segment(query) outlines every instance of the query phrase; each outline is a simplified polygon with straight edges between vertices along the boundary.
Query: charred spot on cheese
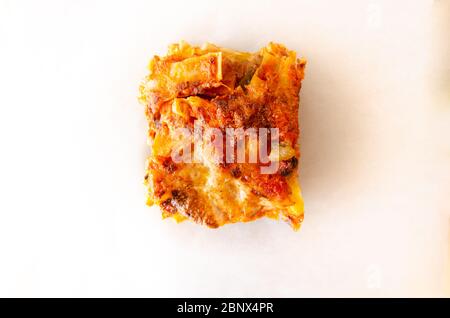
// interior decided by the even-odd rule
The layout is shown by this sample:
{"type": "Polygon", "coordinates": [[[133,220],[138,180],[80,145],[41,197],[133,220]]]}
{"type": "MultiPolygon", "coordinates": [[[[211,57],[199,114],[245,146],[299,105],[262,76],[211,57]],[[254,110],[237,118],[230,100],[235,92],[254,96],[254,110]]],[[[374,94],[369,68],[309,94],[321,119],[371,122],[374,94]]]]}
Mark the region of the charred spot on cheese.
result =
{"type": "Polygon", "coordinates": [[[172,201],[171,199],[167,199],[163,201],[160,204],[161,207],[164,211],[169,213],[172,214],[176,213],[177,211],[175,207],[172,203],[172,201]]]}
{"type": "Polygon", "coordinates": [[[183,191],[179,190],[173,190],[171,191],[172,197],[172,201],[173,201],[175,206],[182,207],[186,204],[188,197],[183,191]]]}
{"type": "Polygon", "coordinates": [[[163,209],[167,212],[172,213],[183,212],[186,206],[188,198],[186,194],[182,191],[176,189],[171,191],[171,197],[161,202],[161,205],[163,209]]]}
{"type": "Polygon", "coordinates": [[[241,176],[241,172],[239,168],[240,167],[235,167],[231,169],[231,173],[234,178],[239,178],[241,176]]]}
{"type": "MultiPolygon", "coordinates": [[[[139,101],[144,105],[149,127],[148,134],[151,150],[144,182],[147,187],[148,204],[159,204],[164,217],[173,217],[177,222],[186,219],[214,228],[230,223],[251,221],[264,216],[275,218],[279,216],[291,224],[296,230],[303,220],[303,203],[297,178],[299,151],[297,142],[299,134],[298,119],[299,92],[304,73],[305,60],[297,58],[296,53],[279,44],[271,43],[256,53],[238,52],[208,43],[200,47],[182,42],[170,45],[167,55],[163,57],[155,56],[148,65],[149,73],[141,84],[139,90],[139,101]],[[200,162],[175,162],[171,157],[172,152],[183,154],[182,149],[176,148],[177,142],[173,133],[177,128],[187,128],[192,132],[195,120],[200,122],[203,129],[217,128],[224,133],[226,129],[279,128],[279,151],[272,152],[271,143],[266,144],[271,160],[280,164],[273,174],[263,174],[260,169],[269,164],[258,161],[254,163],[247,162],[217,163],[203,150],[200,162]]],[[[251,146],[245,149],[246,160],[250,156],[251,146]]]]}
{"type": "Polygon", "coordinates": [[[167,173],[173,173],[177,168],[177,164],[173,161],[171,157],[164,157],[162,161],[162,165],[167,173]]]}
{"type": "Polygon", "coordinates": [[[280,162],[279,170],[278,170],[280,175],[284,176],[288,176],[289,175],[297,168],[298,164],[298,159],[295,157],[293,157],[287,160],[284,160],[280,162]]]}

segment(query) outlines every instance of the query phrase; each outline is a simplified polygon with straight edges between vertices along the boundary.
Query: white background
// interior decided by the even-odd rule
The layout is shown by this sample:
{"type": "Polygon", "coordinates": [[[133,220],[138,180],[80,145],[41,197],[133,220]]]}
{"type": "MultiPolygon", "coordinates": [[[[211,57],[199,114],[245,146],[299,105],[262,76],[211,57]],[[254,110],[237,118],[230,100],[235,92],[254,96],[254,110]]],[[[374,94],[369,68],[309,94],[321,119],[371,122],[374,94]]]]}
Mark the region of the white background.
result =
{"type": "Polygon", "coordinates": [[[351,296],[450,296],[449,254],[450,228],[450,124],[449,1],[167,1],[0,1],[0,296],[351,296]],[[158,209],[145,207],[144,162],[148,152],[143,108],[137,102],[137,87],[153,54],[163,54],[168,44],[183,39],[197,45],[207,41],[238,50],[255,51],[272,40],[283,43],[309,60],[301,95],[301,178],[306,208],[305,222],[298,233],[284,223],[267,220],[225,226],[215,231],[187,222],[178,225],[171,220],[162,221],[158,209]]]}

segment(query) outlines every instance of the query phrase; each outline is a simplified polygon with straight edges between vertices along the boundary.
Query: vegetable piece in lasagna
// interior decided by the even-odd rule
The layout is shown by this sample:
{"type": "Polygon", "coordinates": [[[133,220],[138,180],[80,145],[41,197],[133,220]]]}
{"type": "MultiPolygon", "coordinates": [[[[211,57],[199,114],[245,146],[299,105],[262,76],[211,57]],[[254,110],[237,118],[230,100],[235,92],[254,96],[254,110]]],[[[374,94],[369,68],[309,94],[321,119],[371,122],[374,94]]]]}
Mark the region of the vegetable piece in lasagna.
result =
{"type": "Polygon", "coordinates": [[[181,42],[170,46],[167,55],[163,57],[156,56],[149,62],[149,73],[140,86],[140,102],[144,105],[149,127],[148,131],[151,154],[147,161],[145,181],[148,191],[148,204],[160,206],[163,217],[172,217],[179,221],[187,219],[214,228],[230,223],[251,221],[262,217],[281,218],[289,222],[297,230],[303,221],[303,202],[298,181],[299,148],[298,143],[299,131],[298,118],[299,93],[304,72],[306,60],[297,58],[296,53],[279,44],[271,43],[256,53],[238,52],[208,44],[198,47],[181,42]]]}

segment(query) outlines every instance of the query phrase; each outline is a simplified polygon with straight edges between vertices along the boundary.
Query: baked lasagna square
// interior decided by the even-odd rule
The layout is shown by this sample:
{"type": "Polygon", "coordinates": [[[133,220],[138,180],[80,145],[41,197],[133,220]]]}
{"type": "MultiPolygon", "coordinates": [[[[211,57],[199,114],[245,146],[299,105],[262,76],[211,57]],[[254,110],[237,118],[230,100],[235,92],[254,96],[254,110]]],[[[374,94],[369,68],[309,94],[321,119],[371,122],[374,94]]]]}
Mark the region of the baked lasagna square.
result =
{"type": "Polygon", "coordinates": [[[170,46],[165,57],[154,56],[149,63],[149,73],[140,86],[140,102],[144,105],[149,128],[148,133],[151,152],[146,165],[145,183],[148,190],[148,204],[160,206],[164,218],[171,217],[178,221],[187,219],[214,228],[230,223],[251,221],[265,216],[276,219],[281,218],[290,223],[294,229],[299,229],[303,219],[303,202],[298,181],[299,148],[298,143],[299,133],[298,118],[299,92],[304,74],[305,60],[297,58],[296,53],[279,44],[271,43],[256,53],[239,52],[208,44],[198,47],[182,42],[170,46]]]}

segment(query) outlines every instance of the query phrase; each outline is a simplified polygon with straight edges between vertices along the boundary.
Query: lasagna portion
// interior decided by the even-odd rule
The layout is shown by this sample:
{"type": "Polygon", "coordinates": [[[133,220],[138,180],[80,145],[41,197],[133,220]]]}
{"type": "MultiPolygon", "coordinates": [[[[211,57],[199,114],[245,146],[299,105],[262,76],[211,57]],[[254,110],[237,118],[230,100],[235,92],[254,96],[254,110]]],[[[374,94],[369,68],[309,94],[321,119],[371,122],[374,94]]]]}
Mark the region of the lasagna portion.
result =
{"type": "Polygon", "coordinates": [[[298,143],[299,132],[298,119],[299,94],[306,61],[297,57],[296,53],[279,44],[271,43],[256,53],[239,52],[219,47],[208,43],[200,47],[181,42],[170,46],[165,57],[154,56],[149,63],[149,73],[141,84],[139,100],[144,105],[149,128],[148,135],[151,152],[146,165],[145,185],[148,191],[148,205],[159,205],[164,218],[171,217],[177,221],[190,220],[214,228],[230,223],[251,221],[265,216],[285,220],[295,229],[299,228],[303,220],[303,202],[298,181],[299,148],[298,143]]]}

